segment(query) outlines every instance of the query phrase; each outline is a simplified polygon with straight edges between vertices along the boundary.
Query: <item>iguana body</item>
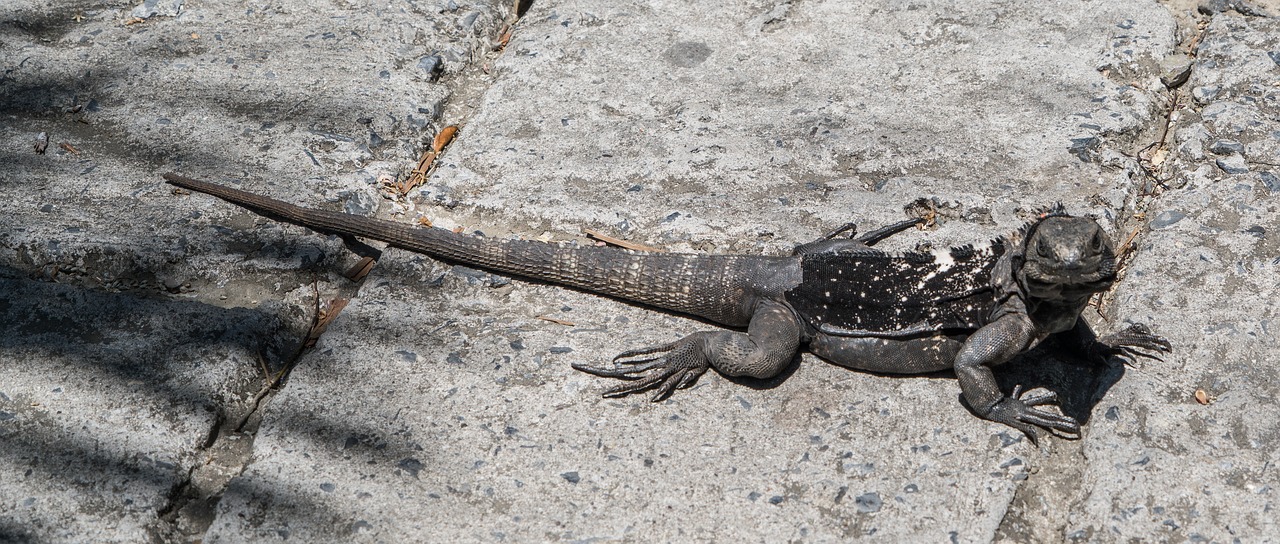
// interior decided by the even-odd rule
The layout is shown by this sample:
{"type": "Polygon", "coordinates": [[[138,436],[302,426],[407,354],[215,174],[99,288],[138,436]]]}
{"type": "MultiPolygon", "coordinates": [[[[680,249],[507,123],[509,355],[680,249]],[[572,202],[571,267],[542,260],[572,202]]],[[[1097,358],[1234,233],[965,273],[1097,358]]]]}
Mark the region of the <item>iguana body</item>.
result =
{"type": "Polygon", "coordinates": [[[767,256],[646,253],[602,247],[565,247],[533,241],[499,240],[340,213],[303,208],[250,193],[167,173],[165,179],[175,185],[215,196],[265,215],[333,234],[366,237],[456,263],[549,282],[703,318],[745,331],[699,331],[669,344],[625,352],[608,367],[573,365],[579,370],[628,382],[605,393],[613,397],[656,388],[655,401],[691,384],[710,367],[729,376],[774,377],[790,364],[802,345],[823,359],[849,368],[887,373],[914,374],[954,368],[967,403],[981,417],[1010,425],[1036,437],[1036,427],[1072,433],[1080,431],[1075,419],[1034,408],[1057,400],[1054,394],[1004,396],[990,370],[1057,333],[1090,358],[1144,355],[1136,349],[1165,352],[1170,345],[1138,324],[1099,341],[1079,317],[1091,294],[1108,289],[1116,276],[1112,244],[1093,220],[1068,216],[1059,209],[1048,213],[1020,231],[979,248],[967,247],[935,253],[890,254],[870,248],[878,241],[917,223],[909,220],[851,240],[827,238],[798,247],[792,256],[767,256]]]}

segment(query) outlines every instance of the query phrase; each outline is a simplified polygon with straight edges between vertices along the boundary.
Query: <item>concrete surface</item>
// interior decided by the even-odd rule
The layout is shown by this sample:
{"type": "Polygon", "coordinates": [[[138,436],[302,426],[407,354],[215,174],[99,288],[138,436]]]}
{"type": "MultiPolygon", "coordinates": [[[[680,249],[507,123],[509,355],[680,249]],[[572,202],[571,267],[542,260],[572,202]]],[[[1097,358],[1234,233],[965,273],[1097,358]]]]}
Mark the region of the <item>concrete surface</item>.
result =
{"type": "Polygon", "coordinates": [[[539,2],[527,7],[503,51],[494,50],[512,3],[420,2],[208,5],[190,1],[137,22],[130,3],[7,4],[0,12],[0,188],[0,423],[0,541],[841,541],[864,537],[890,541],[1273,541],[1277,453],[1275,295],[1280,27],[1244,7],[1130,1],[1002,4],[903,2],[539,2]],[[868,227],[902,219],[908,206],[936,206],[941,228],[894,239],[898,248],[979,241],[1021,224],[1032,210],[1060,199],[1077,213],[1094,213],[1127,249],[1126,277],[1088,318],[1106,331],[1140,320],[1170,338],[1177,351],[1163,362],[1091,368],[1041,349],[1001,373],[1002,385],[1044,385],[1062,393],[1064,411],[1088,421],[1082,440],[1047,439],[1038,450],[1011,429],[977,419],[961,407],[952,377],[891,378],[854,373],[806,356],[785,376],[762,383],[708,376],[662,403],[597,396],[609,383],[568,368],[634,347],[668,341],[708,325],[557,288],[510,280],[390,249],[359,285],[340,277],[359,257],[333,239],[246,214],[205,197],[174,195],[157,181],[170,168],[296,202],[525,238],[575,240],[582,228],[681,251],[780,253],[850,219],[868,227]],[[379,177],[404,177],[440,125],[465,123],[427,185],[404,201],[380,197],[379,177]],[[318,308],[334,298],[352,299],[313,349],[297,355],[318,308]],[[50,135],[42,156],[31,147],[40,131],[50,135]]]}

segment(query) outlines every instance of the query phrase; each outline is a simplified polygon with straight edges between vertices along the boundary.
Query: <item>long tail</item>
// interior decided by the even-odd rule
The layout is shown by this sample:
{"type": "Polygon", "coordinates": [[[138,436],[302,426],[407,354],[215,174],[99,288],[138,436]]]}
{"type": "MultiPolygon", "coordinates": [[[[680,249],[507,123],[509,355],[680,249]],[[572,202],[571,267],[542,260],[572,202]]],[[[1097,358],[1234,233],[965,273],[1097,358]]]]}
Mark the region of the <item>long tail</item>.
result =
{"type": "Polygon", "coordinates": [[[358,236],[382,241],[394,246],[465,265],[572,287],[595,293],[698,316],[729,325],[745,325],[741,300],[743,290],[773,258],[753,256],[637,252],[606,247],[563,247],[554,244],[517,240],[497,240],[434,228],[419,228],[401,223],[336,212],[301,207],[252,193],[167,172],[163,178],[175,186],[211,195],[271,218],[296,224],[326,233],[358,236]]]}

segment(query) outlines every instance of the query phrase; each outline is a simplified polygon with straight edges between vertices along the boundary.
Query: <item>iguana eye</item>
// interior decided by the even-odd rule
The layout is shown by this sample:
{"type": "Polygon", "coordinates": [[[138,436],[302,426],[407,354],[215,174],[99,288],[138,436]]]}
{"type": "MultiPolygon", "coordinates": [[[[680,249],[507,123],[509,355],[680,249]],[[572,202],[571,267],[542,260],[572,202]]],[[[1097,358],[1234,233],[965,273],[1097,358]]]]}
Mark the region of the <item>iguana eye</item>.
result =
{"type": "Polygon", "coordinates": [[[1048,243],[1047,243],[1042,240],[1038,240],[1036,244],[1036,251],[1039,256],[1047,258],[1051,258],[1055,257],[1055,253],[1048,243]]]}
{"type": "Polygon", "coordinates": [[[1105,240],[1101,231],[1097,231],[1093,237],[1091,243],[1092,249],[1096,252],[1101,250],[1105,244],[1105,240]]]}

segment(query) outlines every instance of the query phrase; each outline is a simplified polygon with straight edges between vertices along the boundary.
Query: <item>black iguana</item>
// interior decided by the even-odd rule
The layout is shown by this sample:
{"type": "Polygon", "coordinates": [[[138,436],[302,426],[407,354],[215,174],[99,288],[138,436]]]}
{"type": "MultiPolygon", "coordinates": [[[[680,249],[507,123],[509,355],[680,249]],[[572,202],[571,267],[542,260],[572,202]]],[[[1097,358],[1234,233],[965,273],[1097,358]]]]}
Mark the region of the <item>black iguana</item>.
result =
{"type": "Polygon", "coordinates": [[[1075,419],[1037,408],[1057,401],[1052,391],[1023,395],[1020,387],[1004,396],[991,370],[1055,334],[1088,359],[1147,356],[1170,351],[1170,344],[1139,323],[1099,340],[1080,316],[1091,295],[1109,289],[1117,273],[1112,241],[1091,218],[1069,216],[1059,205],[1017,231],[986,244],[925,253],[890,254],[870,246],[919,222],[906,220],[853,239],[834,238],[848,226],[814,242],[798,246],[792,256],[719,255],[638,252],[605,247],[566,247],[533,241],[492,239],[335,212],[304,208],[239,190],[167,173],[163,178],[176,186],[213,195],[258,213],[328,233],[366,237],[456,263],[544,281],[703,318],[745,331],[702,331],[671,343],[623,352],[608,366],[573,365],[578,370],[627,382],[604,393],[616,397],[655,388],[655,401],[692,384],[710,367],[729,376],[768,378],[781,373],[802,346],[821,358],[852,369],[909,375],[953,368],[968,406],[980,417],[1015,427],[1035,440],[1038,428],[1077,434],[1080,426],[1075,419]]]}

